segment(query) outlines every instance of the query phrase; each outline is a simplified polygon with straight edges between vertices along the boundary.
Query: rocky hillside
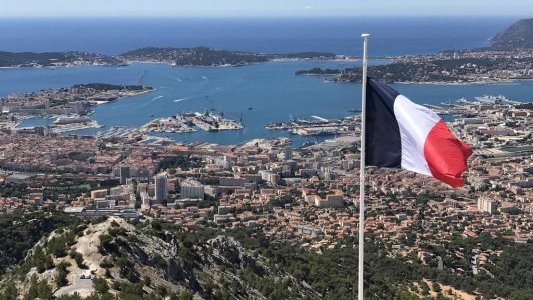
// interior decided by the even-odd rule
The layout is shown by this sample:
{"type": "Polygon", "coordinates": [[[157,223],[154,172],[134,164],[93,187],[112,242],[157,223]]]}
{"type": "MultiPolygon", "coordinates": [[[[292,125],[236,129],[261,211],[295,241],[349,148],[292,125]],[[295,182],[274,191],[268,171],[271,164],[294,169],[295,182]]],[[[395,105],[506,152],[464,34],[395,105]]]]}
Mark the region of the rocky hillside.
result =
{"type": "Polygon", "coordinates": [[[115,295],[120,299],[162,299],[168,296],[190,299],[265,299],[275,297],[276,288],[289,290],[291,298],[320,297],[311,288],[280,269],[274,269],[263,256],[245,248],[233,238],[221,235],[197,239],[190,235],[181,235],[143,224],[133,225],[120,218],[109,218],[108,220],[93,224],[72,226],[68,229],[60,229],[53,232],[50,236],[39,241],[28,253],[23,262],[9,272],[0,283],[0,299],[7,299],[16,295],[31,299],[50,299],[54,296],[61,299],[77,299],[69,297],[77,293],[83,297],[96,297],[101,300],[115,295]]]}
{"type": "Polygon", "coordinates": [[[533,49],[533,17],[528,19],[522,19],[516,22],[509,27],[504,31],[498,34],[494,37],[491,40],[492,47],[498,49],[510,50],[521,49],[533,49]]]}
{"type": "MultiPolygon", "coordinates": [[[[88,300],[171,299],[315,299],[333,300],[357,298],[357,239],[349,237],[328,246],[319,241],[292,244],[265,236],[259,230],[205,228],[200,226],[190,230],[158,219],[131,223],[119,218],[90,222],[46,214],[23,217],[18,215],[0,217],[0,255],[8,257],[4,274],[0,276],[0,300],[29,299],[88,300]],[[22,249],[21,259],[16,255],[22,249]]],[[[483,234],[476,238],[464,238],[459,236],[438,246],[430,245],[421,249],[427,255],[422,258],[406,252],[412,241],[408,236],[401,252],[369,232],[366,245],[365,299],[419,299],[451,297],[455,299],[533,299],[533,277],[531,273],[533,258],[533,244],[516,244],[503,238],[483,234]],[[476,274],[470,265],[475,253],[479,248],[487,260],[476,274]],[[442,258],[443,270],[438,270],[438,257],[442,258]]]]}

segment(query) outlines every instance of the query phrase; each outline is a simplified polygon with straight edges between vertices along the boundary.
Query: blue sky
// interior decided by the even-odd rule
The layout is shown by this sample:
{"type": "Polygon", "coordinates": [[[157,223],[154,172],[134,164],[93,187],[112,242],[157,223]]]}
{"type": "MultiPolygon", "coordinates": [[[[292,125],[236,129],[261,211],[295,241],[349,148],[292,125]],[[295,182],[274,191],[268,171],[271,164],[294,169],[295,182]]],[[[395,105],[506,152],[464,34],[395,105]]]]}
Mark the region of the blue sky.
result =
{"type": "Polygon", "coordinates": [[[16,17],[20,16],[31,17],[81,16],[94,17],[120,16],[125,17],[139,16],[154,17],[197,17],[201,16],[210,17],[286,17],[290,16],[303,17],[334,16],[400,16],[469,15],[533,16],[533,0],[369,0],[365,1],[357,0],[0,0],[0,16],[7,17],[16,17]]]}

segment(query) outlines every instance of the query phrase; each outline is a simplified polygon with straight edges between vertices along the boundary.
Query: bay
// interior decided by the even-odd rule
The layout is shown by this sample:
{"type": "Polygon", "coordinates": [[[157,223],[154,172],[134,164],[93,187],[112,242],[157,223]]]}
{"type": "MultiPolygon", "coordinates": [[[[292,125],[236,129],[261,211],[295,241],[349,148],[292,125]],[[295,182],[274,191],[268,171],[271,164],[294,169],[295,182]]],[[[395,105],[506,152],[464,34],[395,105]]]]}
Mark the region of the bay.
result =
{"type": "MultiPolygon", "coordinates": [[[[360,61],[328,61],[298,60],[294,61],[278,61],[239,67],[173,67],[161,64],[135,64],[125,67],[81,67],[50,69],[0,69],[0,96],[16,92],[65,87],[80,83],[105,82],[120,84],[141,84],[153,86],[156,90],[150,93],[121,99],[117,101],[97,106],[91,118],[106,126],[139,126],[156,117],[169,117],[181,112],[210,110],[223,111],[225,116],[235,119],[242,117],[245,128],[239,131],[213,132],[200,131],[187,134],[161,134],[179,141],[187,142],[200,141],[222,144],[237,144],[256,138],[291,137],[296,146],[308,141],[317,141],[317,139],[292,136],[284,131],[264,129],[268,122],[287,122],[291,116],[295,118],[307,118],[315,115],[326,118],[338,118],[350,115],[349,109],[360,108],[360,84],[332,83],[319,76],[295,76],[295,71],[313,67],[342,68],[360,65],[360,61]]],[[[471,99],[477,96],[490,95],[503,95],[513,100],[532,101],[533,81],[519,81],[512,83],[481,85],[439,85],[417,84],[392,84],[393,87],[417,103],[438,104],[463,98],[471,99]]],[[[22,126],[40,125],[52,121],[48,119],[31,119],[23,122],[22,126]]],[[[96,129],[75,132],[81,134],[93,134],[96,129]]],[[[371,60],[371,64],[386,63],[386,60],[371,60]]]]}

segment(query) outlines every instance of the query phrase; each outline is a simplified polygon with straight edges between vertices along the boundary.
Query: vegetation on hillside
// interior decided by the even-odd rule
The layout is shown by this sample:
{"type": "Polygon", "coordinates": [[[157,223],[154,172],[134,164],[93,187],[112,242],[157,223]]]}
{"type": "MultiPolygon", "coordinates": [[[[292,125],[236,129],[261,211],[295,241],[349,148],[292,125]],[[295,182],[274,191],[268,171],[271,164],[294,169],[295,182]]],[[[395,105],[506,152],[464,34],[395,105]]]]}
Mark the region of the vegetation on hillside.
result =
{"type": "MultiPolygon", "coordinates": [[[[26,255],[28,251],[42,238],[50,233],[54,230],[60,228],[70,225],[76,224],[80,221],[62,214],[42,212],[28,214],[0,214],[0,276],[4,273],[9,266],[19,263],[26,255]]],[[[43,257],[43,261],[38,264],[41,266],[49,266],[50,262],[43,257]]]]}
{"type": "MultiPolygon", "coordinates": [[[[17,282],[33,272],[37,275],[53,271],[54,283],[44,281],[35,275],[29,282],[32,287],[24,292],[27,299],[38,297],[49,300],[54,289],[69,284],[67,279],[70,268],[86,269],[86,258],[80,252],[78,242],[81,237],[98,234],[98,244],[94,254],[103,258],[98,261],[100,270],[93,281],[95,292],[90,299],[114,299],[111,293],[117,293],[119,299],[192,299],[193,295],[207,299],[263,298],[270,299],[344,299],[356,297],[357,269],[357,239],[352,237],[338,242],[334,247],[323,247],[311,250],[298,244],[291,244],[270,238],[257,231],[239,229],[223,231],[201,227],[191,231],[157,220],[133,225],[116,218],[108,221],[78,222],[54,231],[53,237],[41,241],[32,249],[31,254],[0,281],[0,299],[8,299],[22,290],[17,282]]],[[[515,244],[506,240],[482,235],[478,238],[464,238],[456,235],[451,241],[436,245],[422,245],[423,249],[443,258],[444,270],[438,270],[435,258],[425,262],[413,255],[401,256],[396,248],[369,234],[365,249],[365,299],[417,299],[437,294],[438,299],[447,299],[453,292],[440,283],[476,295],[481,299],[500,297],[507,299],[531,299],[533,295],[533,275],[530,271],[533,263],[533,244],[515,244]],[[484,266],[485,271],[475,275],[470,270],[470,257],[457,257],[456,252],[470,253],[477,248],[495,252],[484,266]],[[450,272],[461,266],[465,273],[450,272]]],[[[26,247],[35,240],[26,236],[26,247]]],[[[75,296],[64,296],[58,299],[80,299],[75,296]]]]}

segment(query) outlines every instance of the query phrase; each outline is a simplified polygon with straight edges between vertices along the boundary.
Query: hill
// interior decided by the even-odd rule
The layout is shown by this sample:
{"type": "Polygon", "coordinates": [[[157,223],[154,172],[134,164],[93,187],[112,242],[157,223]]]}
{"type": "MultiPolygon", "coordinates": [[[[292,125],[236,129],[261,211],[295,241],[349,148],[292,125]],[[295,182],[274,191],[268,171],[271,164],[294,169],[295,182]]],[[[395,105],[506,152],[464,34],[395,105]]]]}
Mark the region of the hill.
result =
{"type": "Polygon", "coordinates": [[[533,49],[533,17],[528,19],[522,19],[516,22],[502,32],[493,37],[491,41],[492,48],[499,49],[507,50],[520,49],[533,49]]]}
{"type": "MultiPolygon", "coordinates": [[[[60,226],[67,219],[61,219],[44,228],[57,228],[30,248],[25,256],[0,277],[0,299],[80,300],[80,296],[90,300],[103,299],[155,299],[356,299],[357,257],[356,238],[350,237],[338,241],[334,247],[309,247],[308,243],[292,244],[268,237],[255,230],[235,229],[186,228],[158,220],[149,220],[130,222],[116,217],[90,221],[70,220],[68,226],[60,226]]],[[[533,244],[519,244],[482,234],[479,238],[464,238],[457,236],[442,245],[427,245],[422,250],[429,255],[422,260],[415,255],[403,256],[400,252],[369,232],[365,248],[365,299],[425,299],[431,295],[440,299],[455,296],[459,299],[473,299],[477,296],[488,299],[532,299],[533,294],[531,269],[533,244]],[[475,253],[474,249],[482,249],[488,259],[476,275],[470,265],[475,253]],[[442,257],[444,270],[437,269],[437,257],[442,257]],[[466,252],[465,258],[456,254],[466,252]],[[461,268],[461,273],[453,272],[461,268]]],[[[2,224],[10,231],[34,221],[15,216],[2,224]]],[[[13,255],[13,251],[3,247],[1,255],[13,255]]],[[[29,243],[24,243],[18,248],[24,250],[29,243]]],[[[34,237],[21,236],[20,240],[29,239],[34,237]]]]}
{"type": "Polygon", "coordinates": [[[244,52],[223,50],[217,50],[205,47],[189,48],[175,48],[167,47],[163,48],[151,47],[146,47],[127,52],[119,56],[120,59],[132,61],[144,61],[161,62],[181,66],[210,66],[233,65],[242,65],[252,63],[264,62],[268,60],[268,56],[248,52],[244,52]]]}
{"type": "Polygon", "coordinates": [[[62,299],[78,294],[83,297],[95,296],[102,300],[115,295],[120,299],[163,299],[168,296],[177,297],[181,299],[231,299],[264,299],[282,292],[291,298],[318,297],[317,293],[297,280],[286,272],[269,266],[267,259],[245,248],[232,237],[220,235],[194,237],[193,235],[180,235],[158,228],[157,222],[146,230],[141,230],[134,225],[120,218],[110,218],[103,222],[86,225],[72,226],[67,229],[54,231],[50,236],[39,241],[30,251],[22,263],[11,271],[0,283],[0,298],[17,294],[25,297],[47,299],[53,296],[62,299]]]}
{"type": "Polygon", "coordinates": [[[118,58],[127,61],[159,62],[179,66],[238,66],[256,63],[266,62],[275,59],[332,59],[336,57],[334,53],[305,52],[289,54],[269,54],[249,52],[213,49],[206,47],[184,48],[178,48],[166,47],[162,48],[154,47],[146,47],[124,53],[118,56],[118,58]]]}
{"type": "Polygon", "coordinates": [[[0,275],[1,277],[10,266],[18,264],[26,255],[29,250],[42,238],[58,228],[67,226],[69,224],[77,224],[78,220],[61,214],[53,214],[45,212],[28,214],[0,214],[0,275]]]}

